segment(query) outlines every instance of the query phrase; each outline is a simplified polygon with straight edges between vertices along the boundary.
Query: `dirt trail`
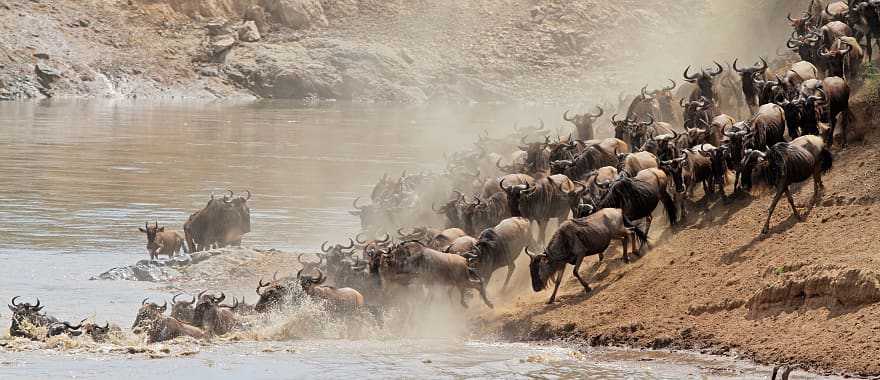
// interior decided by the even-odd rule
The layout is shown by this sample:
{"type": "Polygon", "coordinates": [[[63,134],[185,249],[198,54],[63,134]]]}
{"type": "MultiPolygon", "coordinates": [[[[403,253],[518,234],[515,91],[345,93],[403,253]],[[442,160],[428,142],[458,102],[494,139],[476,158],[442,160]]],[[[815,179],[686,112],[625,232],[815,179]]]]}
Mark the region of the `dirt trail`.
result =
{"type": "MultiPolygon", "coordinates": [[[[826,192],[818,206],[807,207],[813,190],[809,181],[794,196],[807,221],[798,222],[785,202],[780,202],[771,221],[771,233],[762,239],[759,235],[772,195],[766,194],[728,204],[717,200],[697,205],[707,211],[676,234],[664,233],[650,252],[636,262],[625,266],[618,250],[601,264],[588,257],[582,272],[594,291],[587,295],[567,269],[558,304],[545,306],[549,292],[521,296],[517,301],[483,317],[483,328],[513,339],[573,339],[592,345],[623,345],[658,348],[696,349],[719,354],[741,354],[766,363],[797,363],[816,370],[870,376],[880,376],[880,242],[876,239],[880,226],[880,147],[875,142],[878,133],[868,132],[864,143],[851,144],[847,150],[835,150],[834,169],[824,177],[826,192]]],[[[873,130],[877,125],[868,111],[876,106],[863,98],[854,100],[854,107],[862,129],[873,130]]],[[[876,90],[866,89],[864,93],[873,94],[876,90]]]]}

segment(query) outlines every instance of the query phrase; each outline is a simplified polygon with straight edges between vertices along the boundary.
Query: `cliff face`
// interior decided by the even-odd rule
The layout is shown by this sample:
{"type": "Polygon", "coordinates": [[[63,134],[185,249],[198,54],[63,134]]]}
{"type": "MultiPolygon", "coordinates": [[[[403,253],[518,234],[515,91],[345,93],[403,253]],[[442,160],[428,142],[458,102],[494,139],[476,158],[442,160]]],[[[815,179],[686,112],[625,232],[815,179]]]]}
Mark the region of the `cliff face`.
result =
{"type": "Polygon", "coordinates": [[[754,26],[767,24],[767,10],[781,7],[775,1],[747,8],[718,1],[587,1],[533,0],[437,1],[321,0],[109,0],[61,1],[41,0],[0,4],[0,65],[0,98],[9,99],[54,96],[224,97],[239,96],[302,98],[323,97],[350,100],[411,102],[433,101],[506,100],[542,101],[553,100],[615,98],[618,90],[635,91],[646,83],[659,85],[668,77],[677,78],[684,65],[705,63],[711,59],[732,60],[734,55],[769,55],[785,38],[765,38],[771,32],[754,26]],[[764,37],[756,40],[741,32],[745,28],[764,37]]]}

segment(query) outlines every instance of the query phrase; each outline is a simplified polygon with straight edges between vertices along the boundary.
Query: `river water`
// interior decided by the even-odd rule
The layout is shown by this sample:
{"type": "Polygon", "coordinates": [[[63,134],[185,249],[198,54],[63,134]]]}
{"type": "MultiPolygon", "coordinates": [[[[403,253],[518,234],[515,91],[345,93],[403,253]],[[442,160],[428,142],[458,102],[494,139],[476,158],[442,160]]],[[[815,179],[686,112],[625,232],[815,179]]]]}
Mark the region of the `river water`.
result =
{"type": "MultiPolygon", "coordinates": [[[[309,107],[296,102],[266,101],[254,103],[174,103],[83,101],[49,101],[0,104],[0,299],[7,300],[16,295],[39,297],[49,312],[71,321],[85,315],[129,327],[143,296],[167,296],[155,283],[88,281],[103,270],[145,258],[144,237],[136,229],[149,219],[179,230],[188,215],[205,204],[211,193],[252,191],[252,232],[246,236],[245,245],[264,248],[313,249],[321,242],[355,234],[360,222],[348,214],[353,197],[368,195],[373,183],[385,173],[439,169],[441,153],[465,147],[484,129],[497,134],[514,123],[534,124],[542,117],[552,129],[562,125],[558,108],[475,105],[450,108],[337,104],[309,107]]],[[[767,378],[768,368],[728,359],[688,354],[596,350],[583,353],[571,348],[468,340],[460,338],[383,338],[350,341],[319,339],[274,342],[250,341],[197,345],[197,355],[168,355],[160,360],[108,350],[0,349],[0,378],[150,378],[171,376],[189,378],[331,378],[356,377],[428,378],[704,378],[708,377],[767,378]]]]}

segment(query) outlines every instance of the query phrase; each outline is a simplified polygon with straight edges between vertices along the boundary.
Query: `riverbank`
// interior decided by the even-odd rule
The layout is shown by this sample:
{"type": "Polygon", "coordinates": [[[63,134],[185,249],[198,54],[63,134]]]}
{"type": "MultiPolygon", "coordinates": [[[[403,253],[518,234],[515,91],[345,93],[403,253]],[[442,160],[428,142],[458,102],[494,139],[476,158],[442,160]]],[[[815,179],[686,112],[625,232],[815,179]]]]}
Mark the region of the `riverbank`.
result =
{"type": "MultiPolygon", "coordinates": [[[[618,91],[634,92],[644,84],[658,87],[666,84],[665,75],[678,79],[681,68],[695,60],[711,61],[713,52],[700,47],[716,44],[698,42],[707,35],[695,32],[714,24],[711,20],[738,11],[723,2],[680,1],[676,2],[577,2],[508,0],[435,2],[348,0],[211,0],[99,0],[75,1],[0,1],[0,100],[37,99],[48,97],[79,98],[219,99],[255,98],[330,99],[365,102],[423,103],[428,102],[500,102],[559,103],[616,104],[618,91]],[[676,51],[657,60],[656,52],[676,51]],[[681,40],[694,40],[692,45],[680,45],[681,40]]],[[[756,32],[766,23],[760,11],[742,25],[731,26],[712,38],[756,32]]],[[[761,43],[758,51],[725,49],[722,54],[770,54],[773,50],[761,43]]],[[[784,11],[785,6],[773,5],[773,11],[784,11]]]]}
{"type": "Polygon", "coordinates": [[[581,342],[592,347],[610,345],[643,348],[695,350],[706,353],[744,356],[762,363],[796,364],[811,371],[862,376],[880,376],[880,243],[874,238],[880,229],[880,164],[876,160],[880,150],[873,111],[878,105],[874,82],[854,96],[852,104],[857,120],[850,133],[864,136],[864,141],[851,143],[848,149],[835,149],[834,169],[822,178],[827,190],[817,206],[808,206],[813,184],[808,182],[793,194],[800,211],[806,215],[806,221],[798,222],[785,202],[780,202],[771,221],[771,233],[765,237],[758,236],[773,194],[756,195],[754,199],[739,199],[728,205],[721,201],[698,202],[697,206],[704,211],[674,234],[665,231],[652,239],[653,248],[643,257],[628,265],[623,263],[618,252],[600,264],[588,257],[582,272],[594,291],[586,295],[567,269],[556,305],[545,305],[550,293],[520,295],[515,301],[483,315],[479,322],[481,330],[498,333],[507,339],[527,341],[560,340],[581,342]]]}

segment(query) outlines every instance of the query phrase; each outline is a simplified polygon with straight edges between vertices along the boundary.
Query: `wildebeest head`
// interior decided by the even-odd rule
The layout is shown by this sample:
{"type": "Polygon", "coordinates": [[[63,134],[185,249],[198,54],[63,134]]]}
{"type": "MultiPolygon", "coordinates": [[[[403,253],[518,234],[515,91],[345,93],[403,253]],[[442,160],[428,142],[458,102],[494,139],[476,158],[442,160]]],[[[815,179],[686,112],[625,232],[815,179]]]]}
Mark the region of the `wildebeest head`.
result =
{"type": "Polygon", "coordinates": [[[109,321],[103,326],[92,323],[86,323],[82,325],[82,332],[89,336],[96,342],[102,342],[106,341],[109,336],[110,328],[109,321]]]}
{"type": "Polygon", "coordinates": [[[449,200],[446,204],[438,208],[432,203],[432,210],[438,214],[445,215],[447,219],[447,226],[449,227],[460,226],[464,224],[462,215],[465,196],[459,190],[452,190],[457,196],[453,199],[449,200]]]}
{"type": "Polygon", "coordinates": [[[499,182],[499,187],[507,194],[508,200],[508,205],[512,216],[522,216],[519,204],[520,204],[520,200],[523,195],[534,189],[534,185],[522,184],[511,186],[505,186],[503,177],[499,182]]]}
{"type": "Polygon", "coordinates": [[[151,255],[155,253],[160,247],[156,240],[157,234],[165,231],[165,227],[160,227],[157,219],[154,225],[150,227],[149,222],[145,222],[145,226],[142,228],[138,228],[139,231],[146,234],[147,238],[147,250],[151,255]]]}
{"type": "Polygon", "coordinates": [[[753,173],[758,170],[767,165],[767,156],[764,152],[757,150],[746,149],[741,164],[741,185],[744,190],[749,191],[753,188],[753,173]]]}
{"type": "Polygon", "coordinates": [[[224,203],[232,208],[239,216],[239,226],[242,234],[251,232],[250,210],[247,203],[251,198],[251,193],[249,190],[245,190],[246,196],[241,195],[233,197],[224,197],[224,203]]]}
{"type": "Polygon", "coordinates": [[[614,128],[615,138],[626,141],[630,141],[630,135],[632,132],[632,126],[637,120],[627,118],[622,120],[616,120],[617,114],[611,116],[611,123],[614,128]]]}
{"type": "Polygon", "coordinates": [[[530,264],[529,264],[532,287],[535,292],[539,292],[545,289],[552,275],[556,273],[556,268],[551,264],[551,260],[546,253],[536,254],[532,254],[527,247],[525,251],[530,258],[530,264]]]}
{"type": "Polygon", "coordinates": [[[717,62],[713,62],[718,69],[714,71],[702,69],[700,72],[689,75],[690,65],[686,68],[683,74],[684,80],[690,83],[696,83],[699,88],[701,94],[711,100],[714,99],[713,84],[713,78],[723,73],[723,68],[721,64],[717,62]]]}
{"type": "Polygon", "coordinates": [[[197,298],[197,303],[193,312],[192,324],[197,327],[203,326],[206,314],[209,309],[217,307],[226,299],[225,295],[222,291],[220,296],[216,296],[211,294],[204,294],[207,292],[202,290],[197,298]]]}
{"type": "Polygon", "coordinates": [[[675,191],[681,193],[685,191],[683,172],[684,163],[687,158],[686,155],[670,160],[660,162],[660,168],[672,178],[675,186],[675,191]]]}
{"type": "Polygon", "coordinates": [[[141,308],[139,309],[132,327],[132,329],[152,323],[161,318],[167,309],[167,301],[161,306],[159,306],[155,303],[147,303],[148,298],[145,298],[142,302],[141,308]]]}
{"type": "Polygon", "coordinates": [[[170,315],[172,317],[185,322],[190,323],[192,322],[194,314],[194,308],[197,300],[194,295],[191,301],[182,300],[178,301],[176,298],[184,293],[178,293],[172,297],[172,307],[170,315]]]}
{"type": "Polygon", "coordinates": [[[585,140],[592,139],[594,135],[593,126],[595,120],[604,114],[604,110],[600,107],[596,106],[598,112],[594,114],[590,113],[576,114],[572,117],[568,117],[568,109],[563,115],[563,120],[573,123],[578,133],[578,138],[585,140]]]}
{"type": "Polygon", "coordinates": [[[326,277],[320,269],[316,268],[314,270],[318,273],[317,277],[308,275],[304,276],[302,274],[303,270],[301,268],[297,274],[297,279],[299,279],[303,291],[307,293],[311,291],[313,287],[322,285],[326,281],[326,277]]]}
{"type": "Polygon", "coordinates": [[[752,67],[740,68],[737,66],[738,58],[733,61],[733,70],[737,72],[741,77],[742,89],[747,98],[757,96],[757,92],[755,88],[755,78],[764,75],[768,67],[766,60],[762,57],[760,57],[760,62],[755,63],[752,67]]]}
{"type": "Polygon", "coordinates": [[[16,303],[16,299],[20,296],[16,296],[12,298],[11,302],[8,306],[12,313],[12,324],[10,328],[10,334],[13,336],[25,336],[32,337],[30,333],[24,330],[22,324],[26,323],[31,325],[38,326],[43,325],[42,321],[46,318],[41,313],[42,307],[38,298],[35,304],[25,303],[16,303]]]}

